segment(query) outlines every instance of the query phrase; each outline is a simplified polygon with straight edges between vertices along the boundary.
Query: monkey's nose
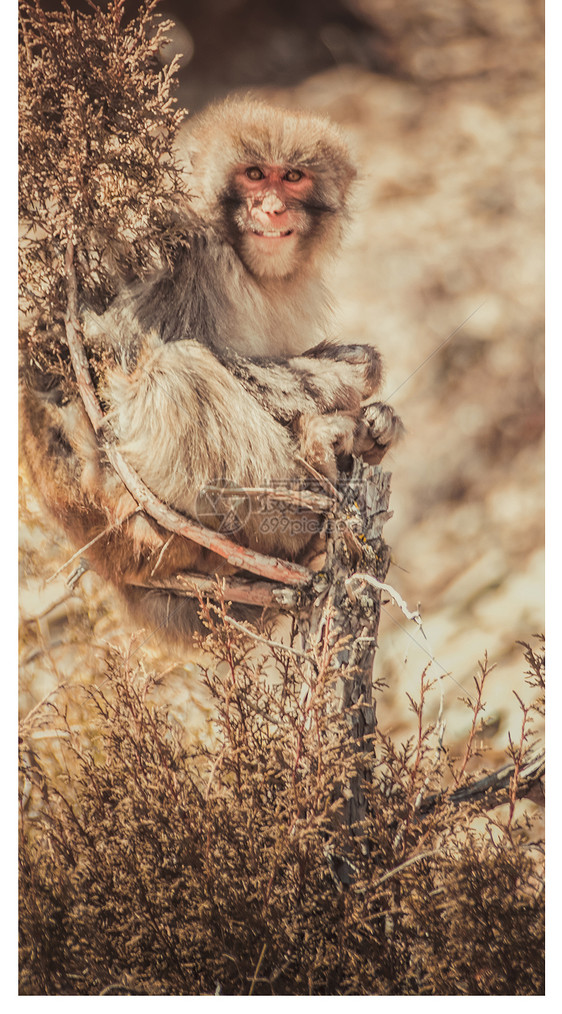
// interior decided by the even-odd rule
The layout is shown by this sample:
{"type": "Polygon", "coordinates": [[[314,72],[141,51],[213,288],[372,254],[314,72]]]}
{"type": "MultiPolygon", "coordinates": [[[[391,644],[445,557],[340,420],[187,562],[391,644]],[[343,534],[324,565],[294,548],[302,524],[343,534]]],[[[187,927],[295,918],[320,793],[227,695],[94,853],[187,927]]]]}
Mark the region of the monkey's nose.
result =
{"type": "Polygon", "coordinates": [[[272,192],[266,194],[261,205],[263,212],[270,215],[279,215],[285,212],[286,208],[284,203],[276,193],[272,192]]]}
{"type": "Polygon", "coordinates": [[[262,206],[255,207],[252,211],[252,217],[255,222],[266,228],[274,222],[277,228],[279,227],[279,218],[287,211],[283,205],[279,210],[268,211],[262,206]]]}

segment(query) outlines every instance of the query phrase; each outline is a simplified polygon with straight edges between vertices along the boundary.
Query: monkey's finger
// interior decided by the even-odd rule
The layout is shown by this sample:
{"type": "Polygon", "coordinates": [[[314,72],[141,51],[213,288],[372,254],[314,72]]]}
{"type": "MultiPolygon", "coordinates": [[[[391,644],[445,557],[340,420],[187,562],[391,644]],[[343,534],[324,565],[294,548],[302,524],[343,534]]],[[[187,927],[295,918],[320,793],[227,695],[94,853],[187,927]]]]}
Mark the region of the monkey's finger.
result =
{"type": "Polygon", "coordinates": [[[366,407],[357,427],[353,447],[354,456],[361,456],[368,464],[378,464],[382,459],[388,448],[400,438],[405,430],[400,418],[390,406],[382,402],[378,402],[366,407]]]}

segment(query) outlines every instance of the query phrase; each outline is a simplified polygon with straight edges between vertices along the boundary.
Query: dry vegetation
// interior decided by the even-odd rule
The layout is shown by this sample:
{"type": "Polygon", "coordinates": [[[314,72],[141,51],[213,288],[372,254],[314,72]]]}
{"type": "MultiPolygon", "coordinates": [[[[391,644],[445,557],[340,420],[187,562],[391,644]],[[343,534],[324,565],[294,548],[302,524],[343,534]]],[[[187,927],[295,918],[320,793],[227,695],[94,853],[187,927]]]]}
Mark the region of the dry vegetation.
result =
{"type": "MultiPolygon", "coordinates": [[[[283,654],[264,668],[245,637],[216,626],[203,655],[171,659],[150,630],[130,640],[118,599],[89,572],[70,590],[64,580],[78,561],[44,584],[72,552],[44,515],[22,472],[21,887],[21,992],[25,994],[540,994],[543,990],[543,898],[541,830],[533,803],[517,801],[516,778],[494,811],[483,801],[457,807],[444,793],[511,757],[518,771],[542,734],[542,646],[531,638],[542,626],[542,40],[539,4],[363,0],[349,5],[383,29],[388,75],[347,62],[268,97],[329,113],[345,125],[366,170],[345,257],[336,269],[342,334],[378,343],[388,365],[387,390],[410,430],[392,459],[394,520],[385,529],[398,565],[389,577],[412,604],[422,597],[424,623],[437,659],[430,667],[417,628],[398,631],[385,604],[376,670],[387,683],[376,688],[379,722],[374,757],[351,752],[341,719],[327,707],[335,674],[327,656],[308,672],[283,654]],[[371,812],[353,836],[337,825],[338,787],[362,763],[370,769],[371,812]],[[440,750],[438,677],[444,672],[446,733],[440,750]],[[521,639],[531,687],[539,690],[538,701],[521,685],[521,639]],[[474,311],[466,325],[414,376],[417,367],[474,311]],[[343,856],[355,873],[344,888],[338,874],[343,856]],[[205,679],[196,672],[196,658],[207,663],[205,679]],[[486,651],[495,668],[475,663],[486,651]]],[[[179,119],[146,29],[125,44],[109,22],[92,26],[97,45],[83,62],[85,21],[74,47],[61,27],[53,59],[39,75],[33,45],[22,78],[23,206],[30,232],[23,267],[25,309],[38,304],[44,320],[61,319],[65,303],[62,267],[69,232],[81,247],[80,284],[95,282],[102,302],[112,295],[113,274],[103,275],[99,238],[116,265],[141,267],[174,241],[172,202],[179,182],[167,153],[179,119]],[[50,208],[51,231],[45,242],[40,206],[50,208]],[[119,223],[125,211],[131,231],[124,242],[119,223]],[[52,101],[34,102],[44,83],[52,101]],[[73,83],[71,102],[58,79],[73,83]]],[[[23,362],[68,377],[67,353],[40,328],[25,333],[23,362]]],[[[189,92],[189,66],[181,88],[189,92]]]]}
{"type": "MultiPolygon", "coordinates": [[[[357,755],[349,738],[346,720],[329,706],[337,673],[327,652],[317,658],[313,676],[277,651],[275,680],[265,675],[268,667],[248,655],[248,639],[209,618],[212,631],[207,647],[214,660],[205,677],[215,716],[216,735],[211,747],[188,745],[163,708],[154,707],[153,681],[133,659],[115,656],[106,666],[104,682],[88,690],[89,731],[74,729],[55,699],[24,723],[21,849],[21,992],[34,995],[129,994],[138,995],[219,994],[310,995],[538,994],[543,991],[543,887],[540,846],[526,844],[530,823],[514,820],[515,781],[506,820],[493,819],[477,804],[455,807],[446,795],[424,808],[421,801],[442,788],[444,771],[459,786],[475,744],[473,737],[456,763],[439,747],[435,731],[425,720],[423,706],[431,687],[425,672],[414,708],[419,734],[401,745],[381,733],[376,738],[376,754],[357,755]],[[337,823],[342,801],[338,786],[345,785],[361,764],[368,768],[368,816],[352,830],[337,823]],[[29,745],[42,730],[58,734],[61,769],[56,777],[29,745]]],[[[532,710],[527,712],[512,756],[520,764],[532,743],[532,710]]],[[[534,685],[544,688],[542,657],[527,647],[534,685]]]]}

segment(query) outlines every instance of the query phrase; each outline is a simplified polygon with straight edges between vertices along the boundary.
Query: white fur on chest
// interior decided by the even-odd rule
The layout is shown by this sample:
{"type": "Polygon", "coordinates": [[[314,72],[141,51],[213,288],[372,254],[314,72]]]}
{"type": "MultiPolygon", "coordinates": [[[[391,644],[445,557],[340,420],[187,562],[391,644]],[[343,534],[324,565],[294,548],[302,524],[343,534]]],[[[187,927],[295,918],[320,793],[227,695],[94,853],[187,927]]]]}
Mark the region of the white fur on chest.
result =
{"type": "Polygon", "coordinates": [[[232,312],[227,342],[238,354],[250,356],[282,357],[302,354],[328,336],[330,313],[329,301],[324,285],[320,281],[300,280],[264,284],[253,280],[248,284],[248,274],[231,293],[232,312]]]}

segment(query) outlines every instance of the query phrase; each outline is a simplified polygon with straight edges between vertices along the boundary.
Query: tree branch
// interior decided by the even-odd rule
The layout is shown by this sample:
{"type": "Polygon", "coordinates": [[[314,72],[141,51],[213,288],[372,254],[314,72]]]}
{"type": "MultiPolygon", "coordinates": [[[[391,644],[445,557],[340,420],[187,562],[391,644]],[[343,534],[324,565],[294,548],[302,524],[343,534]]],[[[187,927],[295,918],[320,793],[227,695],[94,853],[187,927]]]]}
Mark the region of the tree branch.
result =
{"type": "MultiPolygon", "coordinates": [[[[325,590],[318,595],[311,610],[301,612],[297,618],[305,652],[313,646],[320,655],[324,644],[332,651],[331,664],[339,675],[334,684],[334,708],[345,713],[350,735],[359,753],[370,753],[373,748],[373,735],[376,724],[376,702],[373,698],[373,670],[380,613],[381,588],[390,563],[390,551],[382,536],[383,525],[389,516],[390,474],[355,459],[351,475],[340,485],[346,496],[340,494],[344,512],[347,504],[354,507],[349,527],[336,522],[329,526],[326,551],[326,562],[323,568],[325,590]],[[351,579],[360,558],[361,562],[361,578],[365,586],[360,596],[354,596],[351,587],[351,579]]],[[[352,778],[345,794],[341,821],[350,826],[363,819],[367,810],[363,784],[369,773],[365,768],[352,778]]],[[[339,874],[341,879],[351,875],[345,862],[339,874]]]]}
{"type": "MultiPolygon", "coordinates": [[[[477,800],[483,800],[487,810],[509,801],[511,784],[516,770],[516,764],[512,762],[467,786],[449,793],[445,792],[432,795],[423,800],[419,808],[420,812],[428,812],[438,806],[449,803],[456,806],[477,800]]],[[[541,785],[545,775],[545,751],[543,748],[519,767],[517,782],[517,798],[531,798],[537,802],[544,801],[544,789],[541,785]]]]}
{"type": "Polygon", "coordinates": [[[136,581],[129,579],[128,584],[147,589],[159,589],[187,597],[197,598],[201,595],[210,596],[219,601],[222,596],[227,601],[264,607],[275,605],[289,605],[291,601],[291,593],[286,584],[254,581],[235,578],[221,578],[219,589],[215,580],[195,574],[185,572],[161,579],[153,578],[136,581]]]}

